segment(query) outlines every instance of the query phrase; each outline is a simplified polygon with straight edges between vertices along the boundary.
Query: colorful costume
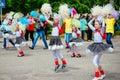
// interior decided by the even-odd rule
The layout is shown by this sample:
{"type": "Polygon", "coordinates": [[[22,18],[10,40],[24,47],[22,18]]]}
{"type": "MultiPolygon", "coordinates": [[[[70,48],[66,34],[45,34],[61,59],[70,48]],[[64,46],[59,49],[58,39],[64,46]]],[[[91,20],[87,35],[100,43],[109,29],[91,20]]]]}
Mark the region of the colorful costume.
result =
{"type": "MultiPolygon", "coordinates": [[[[67,63],[66,62],[64,58],[63,57],[62,52],[61,54],[60,49],[64,48],[63,47],[62,42],[60,38],[59,33],[60,24],[58,23],[53,22],[55,23],[50,22],[52,21],[47,20],[49,24],[50,24],[54,27],[52,28],[52,32],[51,36],[52,34],[49,45],[49,50],[52,50],[53,58],[54,56],[55,66],[55,71],[57,71],[59,69],[60,65],[58,61],[58,58],[61,59],[62,63],[62,69],[64,69],[65,68],[67,63]]],[[[59,19],[58,15],[59,16],[58,14],[54,14],[54,20],[56,19],[60,20],[59,19]]]]}
{"type": "Polygon", "coordinates": [[[69,42],[70,50],[71,48],[72,56],[70,57],[76,57],[74,56],[80,57],[81,57],[81,56],[77,48],[77,46],[81,46],[83,44],[81,39],[79,39],[80,33],[80,31],[78,30],[76,31],[72,31],[72,38],[69,42]]]}

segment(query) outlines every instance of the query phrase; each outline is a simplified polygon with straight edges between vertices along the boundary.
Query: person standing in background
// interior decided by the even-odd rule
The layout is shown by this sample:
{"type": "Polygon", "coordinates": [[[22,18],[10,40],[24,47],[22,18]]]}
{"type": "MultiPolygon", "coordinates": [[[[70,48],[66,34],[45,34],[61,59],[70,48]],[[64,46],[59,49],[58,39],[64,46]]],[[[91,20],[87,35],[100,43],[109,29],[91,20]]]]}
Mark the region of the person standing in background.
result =
{"type": "MultiPolygon", "coordinates": [[[[90,41],[92,40],[92,31],[88,25],[87,36],[87,40],[90,41]]],[[[87,20],[88,23],[93,17],[91,14],[89,14],[87,20]]]]}
{"type": "Polygon", "coordinates": [[[111,40],[112,36],[114,33],[114,25],[116,21],[114,20],[116,19],[111,16],[113,15],[108,15],[110,16],[106,19],[105,20],[106,28],[106,32],[107,36],[106,34],[106,40],[107,44],[108,44],[113,48],[114,47],[112,41],[111,40]]]}
{"type": "Polygon", "coordinates": [[[87,33],[86,28],[87,24],[86,17],[84,14],[81,16],[80,23],[81,23],[80,28],[82,36],[81,34],[81,36],[83,41],[85,40],[84,37],[85,37],[85,33],[87,33]]]}
{"type": "Polygon", "coordinates": [[[28,14],[27,13],[27,17],[30,21],[30,22],[27,27],[26,30],[25,36],[25,40],[28,41],[30,39],[28,37],[30,33],[30,37],[33,43],[34,39],[34,28],[35,22],[33,17],[32,17],[28,14]]]}

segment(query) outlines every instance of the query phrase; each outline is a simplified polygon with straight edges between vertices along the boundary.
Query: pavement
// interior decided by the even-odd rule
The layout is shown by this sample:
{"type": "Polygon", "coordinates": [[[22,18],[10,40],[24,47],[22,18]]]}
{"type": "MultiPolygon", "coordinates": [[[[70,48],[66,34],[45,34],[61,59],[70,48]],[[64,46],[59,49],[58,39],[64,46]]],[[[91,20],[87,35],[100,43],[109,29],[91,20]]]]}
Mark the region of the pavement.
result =
{"type": "MultiPolygon", "coordinates": [[[[31,50],[27,47],[23,47],[22,49],[24,50],[25,54],[25,56],[23,57],[17,57],[17,50],[13,47],[12,46],[8,49],[3,49],[1,48],[3,43],[1,38],[0,41],[0,80],[92,80],[92,79],[94,75],[94,68],[92,62],[92,58],[94,57],[90,54],[87,54],[85,51],[87,46],[93,42],[94,41],[89,42],[85,41],[83,46],[79,47],[79,50],[82,56],[81,58],[71,58],[71,53],[66,49],[61,50],[62,53],[64,57],[67,61],[67,67],[63,70],[59,71],[58,73],[54,72],[54,62],[53,57],[51,53],[51,51],[43,49],[43,42],[40,40],[38,41],[34,50],[31,50]]],[[[117,37],[113,39],[113,43],[115,48],[113,53],[106,52],[102,55],[101,59],[101,63],[105,71],[106,77],[104,80],[120,80],[120,36],[117,37]]],[[[31,45],[31,41],[29,41],[30,46],[31,45]]],[[[64,39],[63,42],[64,44],[64,39]]],[[[48,41],[49,43],[49,40],[48,41]]]]}

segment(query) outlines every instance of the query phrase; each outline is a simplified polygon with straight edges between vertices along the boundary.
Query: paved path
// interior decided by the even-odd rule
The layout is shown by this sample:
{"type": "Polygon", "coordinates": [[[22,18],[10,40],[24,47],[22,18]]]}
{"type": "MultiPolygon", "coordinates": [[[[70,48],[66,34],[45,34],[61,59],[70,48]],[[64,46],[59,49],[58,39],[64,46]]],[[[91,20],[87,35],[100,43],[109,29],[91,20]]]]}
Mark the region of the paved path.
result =
{"type": "MultiPolygon", "coordinates": [[[[34,50],[31,50],[26,47],[24,47],[25,55],[24,57],[17,57],[17,50],[13,47],[7,50],[0,48],[0,80],[92,80],[93,76],[94,70],[92,62],[92,55],[85,53],[86,46],[92,43],[93,42],[85,42],[84,45],[85,46],[79,47],[79,50],[82,56],[81,58],[72,58],[70,57],[71,55],[69,51],[68,53],[66,49],[61,50],[64,56],[67,61],[67,67],[65,70],[58,73],[55,73],[53,70],[54,66],[53,59],[51,52],[48,50],[43,50],[43,45],[42,41],[39,41],[36,46],[34,50]]],[[[101,61],[102,65],[105,70],[107,77],[103,80],[120,80],[120,37],[118,37],[112,40],[115,46],[114,53],[110,53],[106,52],[107,53],[102,56],[101,61]]],[[[2,40],[0,39],[0,47],[2,47],[2,43],[1,42],[2,40]]]]}

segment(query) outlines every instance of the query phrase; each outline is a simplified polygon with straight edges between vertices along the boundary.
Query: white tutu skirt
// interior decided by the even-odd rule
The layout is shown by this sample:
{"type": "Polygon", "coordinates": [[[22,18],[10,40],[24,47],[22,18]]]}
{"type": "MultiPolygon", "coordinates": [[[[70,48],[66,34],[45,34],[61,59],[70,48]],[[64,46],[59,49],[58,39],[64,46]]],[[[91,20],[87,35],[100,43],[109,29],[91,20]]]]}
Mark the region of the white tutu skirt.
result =
{"type": "Polygon", "coordinates": [[[61,40],[59,36],[52,36],[50,40],[49,46],[49,50],[52,50],[63,49],[62,41],[61,40]]]}
{"type": "Polygon", "coordinates": [[[102,43],[93,43],[87,47],[87,50],[92,53],[95,54],[101,53],[109,49],[111,47],[109,45],[102,43]]]}
{"type": "Polygon", "coordinates": [[[83,43],[81,39],[77,38],[74,38],[69,41],[69,46],[72,46],[73,44],[77,46],[79,46],[83,45],[83,43]]]}

